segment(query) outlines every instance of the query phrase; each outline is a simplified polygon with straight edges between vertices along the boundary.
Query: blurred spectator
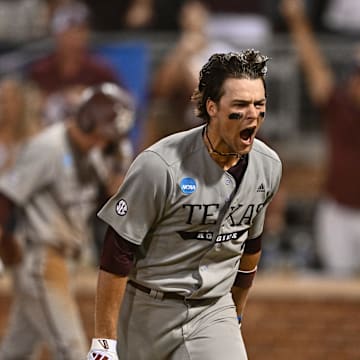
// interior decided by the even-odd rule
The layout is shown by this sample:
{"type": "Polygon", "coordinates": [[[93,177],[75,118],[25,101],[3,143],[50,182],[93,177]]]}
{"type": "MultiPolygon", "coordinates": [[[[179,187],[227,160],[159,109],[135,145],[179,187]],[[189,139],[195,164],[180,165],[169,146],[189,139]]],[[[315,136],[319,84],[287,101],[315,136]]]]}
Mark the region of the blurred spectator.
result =
{"type": "Polygon", "coordinates": [[[327,0],[326,3],[322,18],[322,22],[327,30],[341,35],[354,36],[360,36],[360,2],[357,0],[327,0]]]}
{"type": "Polygon", "coordinates": [[[44,97],[45,120],[48,123],[59,121],[68,115],[67,113],[72,107],[79,93],[87,86],[91,86],[105,82],[122,83],[118,76],[108,63],[102,58],[91,53],[90,48],[90,13],[87,7],[83,3],[70,1],[61,4],[55,8],[51,24],[51,28],[55,42],[55,48],[52,53],[36,61],[30,65],[28,75],[29,79],[37,85],[43,93],[44,97]]]}
{"type": "Polygon", "coordinates": [[[94,29],[97,31],[135,30],[171,31],[177,31],[179,28],[177,20],[179,11],[185,0],[121,0],[108,0],[104,1],[92,0],[86,0],[94,15],[94,29]]]}
{"type": "Polygon", "coordinates": [[[178,31],[181,26],[178,22],[178,15],[182,7],[186,0],[174,0],[170,1],[166,0],[132,0],[128,11],[126,15],[126,24],[128,29],[145,28],[155,31],[178,31]],[[140,19],[144,19],[141,24],[140,19]]]}
{"type": "MultiPolygon", "coordinates": [[[[307,15],[308,21],[310,21],[314,31],[321,32],[327,31],[323,23],[323,15],[326,8],[330,0],[305,0],[304,5],[307,15]]],[[[272,27],[274,33],[288,33],[288,28],[286,22],[281,11],[281,0],[270,0],[270,4],[271,8],[270,10],[272,21],[272,27]]]]}
{"type": "Polygon", "coordinates": [[[322,199],[318,205],[316,223],[317,244],[319,248],[319,256],[325,268],[329,273],[339,275],[355,275],[360,269],[360,192],[358,186],[360,182],[360,168],[357,163],[360,151],[360,59],[348,59],[353,65],[348,77],[344,82],[338,82],[336,78],[336,72],[330,67],[328,59],[323,55],[311,29],[302,1],[298,0],[283,0],[281,5],[283,13],[286,19],[304,71],[309,93],[313,102],[319,109],[323,117],[328,146],[327,178],[322,199]]]}
{"type": "Polygon", "coordinates": [[[178,41],[165,58],[163,62],[159,64],[152,81],[150,92],[149,111],[149,115],[144,127],[143,134],[142,147],[146,147],[155,141],[169,134],[190,128],[199,124],[199,120],[195,115],[189,100],[198,80],[197,77],[201,66],[214,52],[226,52],[230,51],[231,46],[225,42],[215,41],[208,37],[205,30],[208,21],[209,13],[207,9],[200,0],[188,0],[184,4],[179,15],[179,21],[182,30],[178,41]]]}
{"type": "Polygon", "coordinates": [[[4,52],[12,50],[17,46],[25,43],[29,41],[38,39],[46,35],[48,31],[48,10],[46,2],[43,0],[0,0],[0,52],[4,52]]]}
{"type": "Polygon", "coordinates": [[[272,15],[271,11],[273,1],[266,0],[254,0],[240,1],[224,0],[220,1],[214,0],[204,0],[204,2],[209,8],[211,14],[207,28],[210,37],[220,39],[229,39],[237,44],[254,47],[254,46],[265,45],[272,35],[272,15]]]}

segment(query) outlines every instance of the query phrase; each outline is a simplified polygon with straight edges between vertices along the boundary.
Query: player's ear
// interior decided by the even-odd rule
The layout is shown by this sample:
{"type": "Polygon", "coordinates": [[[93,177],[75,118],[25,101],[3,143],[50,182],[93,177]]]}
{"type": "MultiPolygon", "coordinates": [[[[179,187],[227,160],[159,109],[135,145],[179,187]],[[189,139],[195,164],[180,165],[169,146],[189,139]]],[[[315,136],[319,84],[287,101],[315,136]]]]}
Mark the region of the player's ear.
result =
{"type": "Polygon", "coordinates": [[[215,116],[217,111],[217,105],[214,101],[209,98],[208,98],[206,102],[206,106],[207,112],[211,118],[212,117],[215,116]]]}

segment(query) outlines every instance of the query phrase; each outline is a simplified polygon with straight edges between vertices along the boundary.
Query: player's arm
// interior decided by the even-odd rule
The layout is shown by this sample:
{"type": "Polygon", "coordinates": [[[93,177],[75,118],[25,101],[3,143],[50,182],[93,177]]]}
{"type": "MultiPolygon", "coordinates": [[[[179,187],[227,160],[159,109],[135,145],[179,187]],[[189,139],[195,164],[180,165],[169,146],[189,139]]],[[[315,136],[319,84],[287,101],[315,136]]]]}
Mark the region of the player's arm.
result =
{"type": "Polygon", "coordinates": [[[94,337],[92,340],[91,347],[87,359],[90,360],[101,358],[114,360],[118,360],[116,346],[117,348],[117,322],[119,310],[121,306],[126,286],[127,280],[127,276],[121,276],[99,269],[95,305],[95,322],[94,337]]]}
{"type": "Polygon", "coordinates": [[[108,272],[103,270],[99,270],[95,306],[95,338],[108,339],[117,340],[117,315],[121,306],[127,282],[127,276],[122,276],[108,272]]]}
{"type": "Polygon", "coordinates": [[[39,140],[35,137],[29,140],[17,155],[15,163],[5,172],[0,176],[0,224],[2,235],[0,239],[1,255],[5,265],[14,265],[19,263],[22,258],[22,247],[19,241],[14,235],[16,218],[15,213],[17,209],[23,209],[36,192],[51,185],[57,176],[57,161],[54,161],[58,153],[58,149],[53,143],[49,144],[39,140]],[[47,154],[47,156],[39,156],[39,154],[47,154]]]}
{"type": "Polygon", "coordinates": [[[7,197],[4,194],[0,193],[0,256],[5,266],[10,266],[18,264],[22,258],[22,250],[18,241],[13,234],[15,224],[14,219],[15,204],[7,197]]]}
{"type": "Polygon", "coordinates": [[[238,317],[240,324],[245,307],[249,291],[251,287],[256,274],[257,268],[261,255],[261,236],[254,239],[248,239],[246,242],[245,249],[240,261],[238,272],[232,289],[232,296],[235,304],[238,317]]]}
{"type": "Polygon", "coordinates": [[[300,58],[306,76],[309,92],[314,104],[320,106],[327,102],[330,96],[334,86],[334,75],[329,65],[326,61],[316,40],[312,29],[304,8],[304,0],[282,0],[281,5],[281,10],[286,21],[300,58]]]}
{"type": "Polygon", "coordinates": [[[100,269],[98,275],[95,306],[95,323],[94,336],[88,356],[88,359],[94,359],[101,355],[108,356],[108,358],[114,360],[118,359],[116,353],[116,342],[118,337],[117,330],[118,315],[121,307],[127,283],[128,275],[132,267],[135,255],[136,246],[131,244],[121,237],[109,226],[105,236],[102,254],[100,261],[100,269]]]}

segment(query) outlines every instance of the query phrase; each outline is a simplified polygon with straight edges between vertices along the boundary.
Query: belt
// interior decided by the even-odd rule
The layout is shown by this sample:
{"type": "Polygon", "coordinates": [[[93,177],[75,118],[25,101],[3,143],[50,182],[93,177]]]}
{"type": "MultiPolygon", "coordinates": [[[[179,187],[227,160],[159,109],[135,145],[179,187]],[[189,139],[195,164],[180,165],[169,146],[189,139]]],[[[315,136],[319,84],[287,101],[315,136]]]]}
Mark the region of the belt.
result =
{"type": "Polygon", "coordinates": [[[180,300],[187,303],[188,304],[194,306],[198,306],[209,305],[219,300],[219,297],[208,298],[198,299],[190,299],[186,298],[186,297],[174,292],[165,292],[153,289],[147,287],[137,283],[131,280],[128,280],[128,284],[141,291],[156,299],[161,300],[169,299],[180,300]]]}
{"type": "Polygon", "coordinates": [[[185,297],[174,292],[165,292],[149,288],[135,282],[129,279],[128,284],[129,284],[135,288],[143,292],[156,299],[162,300],[167,299],[183,300],[183,301],[187,299],[185,297]]]}

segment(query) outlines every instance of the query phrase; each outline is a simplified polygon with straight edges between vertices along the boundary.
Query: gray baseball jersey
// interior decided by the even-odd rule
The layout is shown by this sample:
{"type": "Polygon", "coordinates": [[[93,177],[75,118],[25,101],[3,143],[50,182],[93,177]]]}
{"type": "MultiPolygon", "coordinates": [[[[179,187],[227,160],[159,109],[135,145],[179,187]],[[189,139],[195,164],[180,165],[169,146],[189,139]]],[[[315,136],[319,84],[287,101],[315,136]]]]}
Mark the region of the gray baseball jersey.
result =
{"type": "Polygon", "coordinates": [[[237,191],[234,178],[216,164],[210,156],[202,138],[203,125],[185,132],[178,133],[163,139],[140,154],[132,164],[122,185],[116,194],[107,202],[98,215],[125,239],[137,245],[141,245],[143,256],[138,256],[137,261],[129,277],[141,284],[157,290],[175,292],[191,298],[206,298],[223,296],[229,292],[233,284],[246,239],[256,238],[262,233],[266,208],[278,188],[281,176],[281,163],[277,154],[257,138],[249,155],[248,166],[241,183],[237,191]]]}
{"type": "Polygon", "coordinates": [[[0,178],[0,191],[5,194],[23,209],[23,215],[21,219],[22,228],[28,241],[37,244],[48,244],[57,248],[73,250],[81,247],[85,239],[89,238],[88,227],[86,223],[90,215],[95,209],[98,193],[98,181],[90,161],[85,157],[78,159],[69,141],[64,123],[59,123],[50,127],[24,146],[14,166],[10,171],[0,178]]]}

